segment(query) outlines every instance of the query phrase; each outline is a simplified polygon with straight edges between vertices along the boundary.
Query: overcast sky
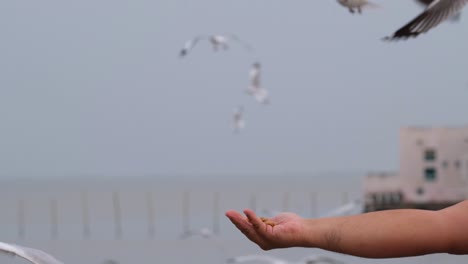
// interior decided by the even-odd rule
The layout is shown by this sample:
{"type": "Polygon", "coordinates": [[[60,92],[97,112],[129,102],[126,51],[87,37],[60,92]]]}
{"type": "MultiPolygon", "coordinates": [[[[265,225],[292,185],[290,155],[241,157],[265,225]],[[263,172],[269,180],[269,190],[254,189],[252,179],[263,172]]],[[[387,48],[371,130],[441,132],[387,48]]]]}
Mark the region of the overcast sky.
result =
{"type": "Polygon", "coordinates": [[[352,15],[334,0],[123,0],[37,1],[15,0],[0,2],[0,178],[48,176],[54,177],[163,175],[168,174],[254,174],[362,170],[398,170],[398,135],[400,127],[409,125],[438,126],[462,126],[468,124],[468,56],[462,53],[468,46],[468,14],[463,14],[460,24],[446,23],[420,38],[396,43],[380,41],[421,12],[420,7],[410,0],[374,1],[383,7],[364,11],[364,15],[352,15]],[[251,43],[256,49],[256,54],[249,54],[234,43],[229,51],[213,53],[207,42],[202,42],[183,60],[177,56],[185,41],[197,34],[232,33],[251,43]],[[259,105],[245,93],[248,83],[248,69],[256,59],[262,63],[262,83],[271,93],[271,106],[259,105]],[[247,126],[240,135],[231,131],[231,112],[238,105],[244,105],[247,126]]]}

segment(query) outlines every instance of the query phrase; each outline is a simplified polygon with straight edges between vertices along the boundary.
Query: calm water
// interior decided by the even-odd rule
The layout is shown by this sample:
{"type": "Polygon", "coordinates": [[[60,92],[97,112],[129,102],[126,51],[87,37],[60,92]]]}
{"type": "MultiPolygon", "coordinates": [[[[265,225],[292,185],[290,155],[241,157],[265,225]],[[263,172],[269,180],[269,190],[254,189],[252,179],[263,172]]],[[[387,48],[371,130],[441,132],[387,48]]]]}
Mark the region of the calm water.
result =
{"type": "MultiPolygon", "coordinates": [[[[348,263],[466,263],[468,257],[453,256],[441,254],[412,258],[383,260],[373,260],[351,257],[313,249],[287,249],[264,252],[243,237],[224,217],[224,212],[229,209],[255,208],[258,213],[266,209],[291,211],[307,216],[318,215],[351,199],[360,198],[360,176],[352,174],[348,176],[324,175],[318,176],[254,178],[242,177],[223,181],[216,179],[148,180],[123,181],[87,180],[76,182],[51,181],[45,182],[6,182],[1,185],[0,205],[2,209],[0,234],[1,240],[39,248],[49,252],[66,263],[100,263],[107,259],[114,259],[122,263],[200,263],[207,264],[224,263],[227,257],[250,254],[269,254],[295,261],[311,254],[331,255],[348,263]],[[183,240],[179,238],[185,228],[198,229],[203,227],[218,230],[220,234],[210,239],[195,237],[183,240]]],[[[22,260],[0,255],[0,263],[28,263],[22,260]]]]}

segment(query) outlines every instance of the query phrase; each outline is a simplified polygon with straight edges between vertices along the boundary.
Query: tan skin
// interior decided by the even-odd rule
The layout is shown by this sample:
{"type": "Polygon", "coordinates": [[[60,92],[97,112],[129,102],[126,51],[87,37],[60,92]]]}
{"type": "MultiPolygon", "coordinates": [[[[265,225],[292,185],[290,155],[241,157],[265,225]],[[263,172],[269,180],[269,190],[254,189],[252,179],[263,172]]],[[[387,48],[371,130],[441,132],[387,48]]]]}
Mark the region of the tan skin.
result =
{"type": "Polygon", "coordinates": [[[269,250],[278,248],[301,247],[317,248],[357,256],[371,258],[389,258],[415,256],[435,253],[468,254],[468,200],[442,210],[432,211],[411,209],[391,210],[368,213],[357,215],[326,218],[310,219],[303,218],[293,213],[282,213],[272,218],[260,218],[253,211],[248,209],[244,211],[245,217],[236,211],[231,210],[225,213],[231,221],[245,236],[264,250],[269,250]]]}

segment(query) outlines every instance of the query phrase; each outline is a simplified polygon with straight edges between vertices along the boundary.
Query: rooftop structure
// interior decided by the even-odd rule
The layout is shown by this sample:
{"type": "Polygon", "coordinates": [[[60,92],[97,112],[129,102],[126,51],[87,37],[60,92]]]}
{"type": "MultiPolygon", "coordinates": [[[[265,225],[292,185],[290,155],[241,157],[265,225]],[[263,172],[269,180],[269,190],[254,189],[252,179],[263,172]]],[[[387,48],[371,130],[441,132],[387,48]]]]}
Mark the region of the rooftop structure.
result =
{"type": "Polygon", "coordinates": [[[468,198],[468,127],[453,128],[437,127],[428,128],[414,127],[401,128],[400,135],[400,168],[398,173],[369,173],[364,180],[365,211],[371,211],[398,208],[440,209],[468,198]]]}

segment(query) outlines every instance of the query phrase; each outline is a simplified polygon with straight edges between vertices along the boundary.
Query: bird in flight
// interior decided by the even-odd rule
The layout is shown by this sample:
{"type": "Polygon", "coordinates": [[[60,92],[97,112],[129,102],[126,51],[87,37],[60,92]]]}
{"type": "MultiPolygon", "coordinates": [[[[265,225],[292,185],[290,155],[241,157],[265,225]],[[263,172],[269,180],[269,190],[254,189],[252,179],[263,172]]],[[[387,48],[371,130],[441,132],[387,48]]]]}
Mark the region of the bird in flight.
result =
{"type": "Polygon", "coordinates": [[[384,40],[389,40],[406,39],[410,37],[416,37],[421,34],[427,32],[438,25],[442,22],[452,17],[461,11],[468,2],[468,0],[442,0],[424,1],[420,0],[419,2],[427,5],[426,9],[422,13],[402,27],[396,31],[393,35],[385,37],[384,40]]]}
{"type": "Polygon", "coordinates": [[[341,5],[347,8],[348,8],[349,12],[353,14],[357,11],[360,15],[362,13],[362,9],[365,7],[379,7],[378,5],[370,2],[366,0],[337,0],[341,5]]]}
{"type": "Polygon", "coordinates": [[[15,256],[18,256],[29,261],[34,264],[64,264],[50,255],[40,250],[35,249],[21,246],[17,245],[0,242],[0,251],[7,254],[11,254],[15,256]]]}
{"type": "Polygon", "coordinates": [[[247,93],[255,98],[255,100],[262,104],[269,104],[270,102],[269,94],[267,90],[261,86],[260,76],[261,74],[261,65],[259,62],[255,62],[252,66],[249,73],[250,79],[250,85],[247,90],[247,93]]]}
{"type": "Polygon", "coordinates": [[[337,264],[343,264],[343,262],[339,260],[330,257],[314,255],[308,256],[299,261],[294,262],[267,255],[246,255],[244,256],[240,256],[229,258],[225,261],[228,263],[232,263],[255,262],[260,262],[272,264],[318,264],[322,263],[337,264]]]}
{"type": "Polygon", "coordinates": [[[199,236],[206,239],[213,237],[215,234],[211,229],[204,227],[197,230],[193,230],[185,231],[180,237],[180,239],[186,239],[190,237],[199,236]]]}
{"type": "Polygon", "coordinates": [[[201,40],[208,40],[212,47],[214,51],[225,50],[229,49],[229,42],[235,41],[239,43],[248,51],[254,51],[251,45],[245,42],[239,38],[235,35],[230,34],[226,35],[215,34],[213,35],[200,35],[193,38],[185,42],[184,46],[181,50],[179,54],[180,57],[185,57],[197,44],[201,40]]]}
{"type": "Polygon", "coordinates": [[[240,106],[236,108],[235,107],[232,118],[233,125],[233,129],[235,133],[237,133],[241,131],[245,126],[245,122],[243,116],[243,108],[244,107],[240,106]]]}

